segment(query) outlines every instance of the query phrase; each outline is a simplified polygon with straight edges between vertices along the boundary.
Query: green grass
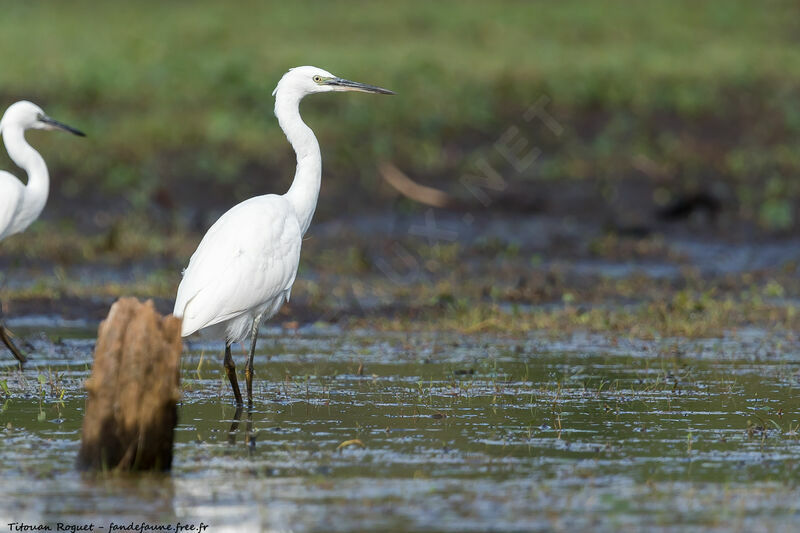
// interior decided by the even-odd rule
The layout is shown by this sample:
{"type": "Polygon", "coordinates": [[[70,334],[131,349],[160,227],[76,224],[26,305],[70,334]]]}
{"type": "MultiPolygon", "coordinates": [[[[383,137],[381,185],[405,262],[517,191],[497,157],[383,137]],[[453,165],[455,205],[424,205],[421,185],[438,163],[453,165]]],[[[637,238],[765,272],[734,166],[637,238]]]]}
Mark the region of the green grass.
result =
{"type": "MultiPolygon", "coordinates": [[[[775,228],[794,224],[794,203],[800,196],[800,83],[800,10],[794,2],[678,1],[616,2],[395,2],[390,5],[362,2],[205,2],[17,2],[4,4],[0,27],[1,73],[0,104],[27,97],[44,105],[49,113],[88,131],[86,142],[57,135],[30,134],[50,161],[58,198],[147,211],[156,193],[167,191],[179,206],[224,203],[260,192],[287,188],[294,158],[272,116],[271,90],[287,67],[311,63],[348,77],[389,87],[399,92],[395,98],[320,95],[305,105],[305,115],[321,139],[327,169],[324,194],[348,201],[355,193],[390,195],[376,176],[376,162],[385,159],[459,194],[457,179],[482,154],[500,164],[492,143],[511,125],[519,125],[546,152],[539,166],[521,179],[590,180],[653,179],[634,169],[633,158],[641,155],[656,161],[673,191],[706,186],[708,181],[721,182],[740,201],[739,215],[775,228]],[[566,128],[558,140],[541,127],[521,123],[521,113],[542,95],[551,97],[551,111],[566,128]]],[[[341,204],[332,201],[321,207],[324,213],[341,204]]],[[[3,155],[0,167],[11,167],[3,155]]]]}

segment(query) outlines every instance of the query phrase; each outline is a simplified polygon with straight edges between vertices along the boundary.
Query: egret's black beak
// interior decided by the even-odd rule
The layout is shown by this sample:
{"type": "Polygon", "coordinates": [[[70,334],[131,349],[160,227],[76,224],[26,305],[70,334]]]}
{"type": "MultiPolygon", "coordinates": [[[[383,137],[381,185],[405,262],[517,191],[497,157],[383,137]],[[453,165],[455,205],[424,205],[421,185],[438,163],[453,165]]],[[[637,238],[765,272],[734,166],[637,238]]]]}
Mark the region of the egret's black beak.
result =
{"type": "Polygon", "coordinates": [[[379,94],[385,94],[392,95],[396,94],[393,91],[375,86],[370,85],[339,78],[332,78],[326,84],[332,85],[338,88],[342,91],[354,91],[379,94]]]}
{"type": "Polygon", "coordinates": [[[40,118],[40,121],[51,126],[56,129],[60,129],[71,133],[78,136],[84,137],[86,136],[83,132],[46,116],[40,118]]]}

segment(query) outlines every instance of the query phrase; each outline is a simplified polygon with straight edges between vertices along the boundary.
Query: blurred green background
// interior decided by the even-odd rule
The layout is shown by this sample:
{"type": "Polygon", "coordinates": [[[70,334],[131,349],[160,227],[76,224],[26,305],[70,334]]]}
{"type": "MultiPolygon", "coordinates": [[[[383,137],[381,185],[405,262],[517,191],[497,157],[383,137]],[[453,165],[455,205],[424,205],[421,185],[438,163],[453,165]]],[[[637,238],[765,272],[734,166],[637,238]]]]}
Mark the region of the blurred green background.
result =
{"type": "MultiPolygon", "coordinates": [[[[293,173],[294,157],[272,115],[272,90],[280,76],[293,65],[312,64],[348,78],[393,88],[399,96],[319,95],[304,103],[303,115],[321,140],[325,170],[319,217],[387,208],[417,209],[411,202],[400,202],[376,172],[379,161],[391,161],[415,179],[463,197],[458,180],[481,156],[502,167],[493,143],[509,126],[518,125],[543,154],[532,168],[518,175],[505,166],[504,177],[531,193],[554,183],[582,187],[599,197],[598,206],[625,190],[636,190],[636,202],[661,208],[684,196],[701,193],[715,196],[729,220],[770,232],[796,229],[800,176],[800,6],[794,1],[650,1],[358,2],[220,2],[207,0],[191,2],[4,2],[0,19],[0,101],[3,107],[23,97],[40,104],[51,115],[88,132],[86,141],[33,131],[29,138],[40,148],[50,166],[54,189],[44,219],[104,228],[119,217],[159,215],[180,228],[194,220],[199,231],[222,210],[253,194],[285,191],[293,173]],[[550,99],[548,110],[565,129],[557,139],[545,128],[520,123],[522,112],[544,95],[550,99]]],[[[552,200],[551,211],[592,215],[581,207],[552,200]]],[[[0,166],[19,173],[3,153],[0,166]]]]}

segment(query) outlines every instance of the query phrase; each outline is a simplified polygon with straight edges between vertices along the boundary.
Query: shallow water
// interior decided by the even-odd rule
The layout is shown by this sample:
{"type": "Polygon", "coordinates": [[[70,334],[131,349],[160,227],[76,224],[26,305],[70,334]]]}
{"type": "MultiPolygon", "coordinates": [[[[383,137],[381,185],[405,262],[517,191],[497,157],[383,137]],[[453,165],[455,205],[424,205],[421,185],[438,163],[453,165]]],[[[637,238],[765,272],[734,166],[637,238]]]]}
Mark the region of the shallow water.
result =
{"type": "MultiPolygon", "coordinates": [[[[800,521],[800,399],[800,346],[794,337],[767,338],[759,331],[746,331],[726,338],[691,343],[668,340],[651,343],[580,335],[559,343],[532,333],[528,339],[391,334],[310,327],[288,335],[277,329],[264,330],[256,360],[255,407],[237,423],[217,344],[191,342],[182,361],[183,395],[172,476],[90,478],[73,472],[84,403],[83,380],[88,376],[94,332],[85,322],[53,323],[29,317],[15,322],[36,348],[33,363],[20,375],[9,356],[3,358],[0,416],[0,522],[91,524],[135,524],[211,523],[210,531],[257,529],[280,531],[409,530],[686,530],[792,530],[800,521]],[[338,446],[354,438],[364,445],[338,446]]],[[[237,355],[240,371],[245,357],[237,355]]]]}

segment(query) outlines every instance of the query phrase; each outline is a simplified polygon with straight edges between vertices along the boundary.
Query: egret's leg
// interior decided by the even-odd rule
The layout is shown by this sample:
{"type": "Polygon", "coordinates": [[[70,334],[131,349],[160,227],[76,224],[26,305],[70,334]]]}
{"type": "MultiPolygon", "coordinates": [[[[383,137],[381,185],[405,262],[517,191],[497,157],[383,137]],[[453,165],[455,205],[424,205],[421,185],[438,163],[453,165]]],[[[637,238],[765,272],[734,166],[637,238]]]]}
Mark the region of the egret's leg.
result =
{"type": "Polygon", "coordinates": [[[5,326],[0,322],[0,337],[5,345],[11,352],[18,361],[21,367],[27,360],[26,356],[16,346],[10,337],[9,332],[5,326]]]}
{"type": "Polygon", "coordinates": [[[0,304],[0,338],[13,355],[19,362],[20,366],[24,364],[27,360],[26,356],[17,347],[11,339],[10,331],[6,327],[3,320],[2,302],[0,304]]]}
{"type": "Polygon", "coordinates": [[[235,364],[231,355],[231,351],[230,344],[226,342],[224,362],[224,367],[232,387],[234,394],[237,406],[241,407],[243,404],[242,398],[239,387],[235,368],[235,364]]]}
{"type": "Polygon", "coordinates": [[[255,352],[258,335],[258,331],[263,314],[260,314],[254,319],[251,330],[251,343],[248,360],[245,371],[248,399],[248,407],[252,408],[253,404],[252,397],[252,384],[254,361],[254,352],[255,352]]]}

